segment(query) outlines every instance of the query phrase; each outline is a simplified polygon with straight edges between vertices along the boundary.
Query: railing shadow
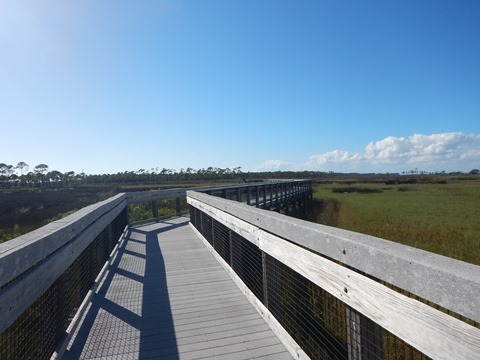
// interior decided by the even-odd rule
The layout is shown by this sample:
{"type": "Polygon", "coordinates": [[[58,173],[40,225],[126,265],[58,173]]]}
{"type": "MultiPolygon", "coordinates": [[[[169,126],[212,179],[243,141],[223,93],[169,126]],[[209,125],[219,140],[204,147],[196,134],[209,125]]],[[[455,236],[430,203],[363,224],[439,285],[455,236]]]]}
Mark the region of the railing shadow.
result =
{"type": "Polygon", "coordinates": [[[106,355],[112,356],[128,353],[137,353],[137,359],[156,358],[175,360],[179,358],[177,343],[171,309],[167,285],[165,265],[158,239],[159,234],[186,225],[166,221],[161,222],[162,227],[150,231],[147,227],[130,229],[129,235],[119,250],[116,259],[111,265],[104,281],[99,291],[92,299],[91,305],[70,349],[65,352],[63,359],[75,359],[82,355],[98,353],[100,357],[106,355]],[[96,324],[99,317],[108,318],[109,326],[115,327],[109,331],[96,324]],[[101,337],[104,341],[94,344],[90,343],[93,337],[101,337]],[[111,338],[104,332],[111,332],[111,338]],[[118,281],[119,277],[124,277],[123,281],[118,281]]]}

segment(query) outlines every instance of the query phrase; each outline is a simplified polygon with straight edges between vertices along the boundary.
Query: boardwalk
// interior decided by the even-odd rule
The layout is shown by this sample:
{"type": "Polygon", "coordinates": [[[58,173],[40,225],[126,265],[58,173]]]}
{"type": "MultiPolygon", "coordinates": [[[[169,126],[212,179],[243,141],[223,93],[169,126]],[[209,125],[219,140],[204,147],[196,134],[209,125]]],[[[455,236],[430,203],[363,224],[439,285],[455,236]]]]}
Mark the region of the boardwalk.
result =
{"type": "Polygon", "coordinates": [[[206,358],[247,359],[265,358],[276,359],[292,359],[292,357],[202,242],[193,231],[185,218],[176,218],[156,224],[133,229],[121,247],[98,292],[93,298],[90,306],[63,359],[196,359],[206,358]]]}

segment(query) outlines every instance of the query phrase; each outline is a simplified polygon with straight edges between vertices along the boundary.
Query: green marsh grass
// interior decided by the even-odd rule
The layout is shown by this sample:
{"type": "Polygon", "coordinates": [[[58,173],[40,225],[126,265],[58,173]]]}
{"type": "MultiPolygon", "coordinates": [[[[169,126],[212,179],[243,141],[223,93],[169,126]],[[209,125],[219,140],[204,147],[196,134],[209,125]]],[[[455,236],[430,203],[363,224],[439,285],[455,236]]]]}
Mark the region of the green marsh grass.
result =
{"type": "Polygon", "coordinates": [[[313,206],[307,211],[307,220],[358,232],[382,238],[475,264],[480,266],[480,180],[451,180],[444,184],[433,183],[392,185],[378,184],[358,184],[346,186],[341,184],[318,185],[314,186],[313,206]]]}

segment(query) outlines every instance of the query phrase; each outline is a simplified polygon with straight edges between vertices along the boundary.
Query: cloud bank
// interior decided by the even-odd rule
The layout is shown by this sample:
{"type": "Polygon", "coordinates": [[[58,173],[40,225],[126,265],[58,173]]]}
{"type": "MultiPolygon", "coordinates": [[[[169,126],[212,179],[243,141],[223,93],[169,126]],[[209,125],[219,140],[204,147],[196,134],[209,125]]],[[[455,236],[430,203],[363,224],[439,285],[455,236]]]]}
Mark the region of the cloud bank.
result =
{"type": "Polygon", "coordinates": [[[465,171],[472,167],[480,167],[480,135],[457,132],[451,132],[430,135],[416,134],[406,137],[397,137],[391,136],[376,142],[370,142],[365,148],[363,152],[352,152],[337,150],[310,156],[309,163],[312,168],[333,171],[348,171],[369,172],[373,171],[384,172],[397,172],[406,171],[416,168],[427,171],[465,171]]]}
{"type": "MultiPolygon", "coordinates": [[[[480,168],[480,135],[457,132],[442,133],[429,135],[417,134],[406,137],[400,137],[390,136],[384,139],[367,144],[362,152],[351,152],[338,149],[320,154],[311,155],[307,163],[303,165],[303,169],[320,171],[351,172],[367,173],[372,172],[400,172],[416,169],[429,172],[442,171],[460,171],[467,172],[475,168],[480,168]]],[[[289,164],[280,160],[270,160],[261,165],[270,164],[272,170],[298,170],[301,166],[295,166],[295,169],[289,164]]]]}

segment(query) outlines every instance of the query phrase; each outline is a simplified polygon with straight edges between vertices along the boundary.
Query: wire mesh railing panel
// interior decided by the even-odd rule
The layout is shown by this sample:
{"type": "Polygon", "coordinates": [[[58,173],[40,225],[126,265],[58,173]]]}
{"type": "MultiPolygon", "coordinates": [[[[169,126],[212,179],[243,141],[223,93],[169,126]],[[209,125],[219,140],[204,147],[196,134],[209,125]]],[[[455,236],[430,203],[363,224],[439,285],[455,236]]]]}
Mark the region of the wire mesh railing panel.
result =
{"type": "Polygon", "coordinates": [[[254,245],[236,233],[232,231],[231,235],[232,237],[232,267],[236,273],[261,302],[264,302],[263,271],[262,258],[262,252],[254,245]]]}
{"type": "MultiPolygon", "coordinates": [[[[197,210],[193,211],[202,213],[202,232],[206,238],[213,232],[213,244],[219,238],[225,243],[229,231],[231,266],[239,277],[258,299],[262,302],[307,355],[314,359],[397,360],[403,359],[428,360],[429,357],[405,341],[385,329],[377,323],[361,313],[363,306],[357,311],[326,290],[312,282],[269,254],[262,252],[257,246],[226,226],[197,210]]],[[[265,192],[262,187],[258,187],[253,191],[261,197],[266,195],[275,197],[277,189],[265,192]]],[[[218,244],[214,248],[226,259],[226,244],[218,244]]],[[[283,189],[291,196],[297,196],[301,189],[288,188],[283,189]]],[[[431,349],[421,341],[418,346],[428,353],[431,349]]],[[[325,258],[350,270],[356,270],[334,260],[325,258]]],[[[359,274],[378,282],[378,280],[357,270],[359,274]]],[[[298,250],[315,252],[300,246],[298,250]]],[[[285,257],[286,264],[294,260],[285,257]]],[[[412,332],[416,326],[412,319],[412,332]]],[[[268,250],[274,243],[263,248],[268,250]]],[[[279,195],[283,186],[278,186],[279,195]]],[[[372,319],[377,319],[376,315],[371,315],[372,319]]],[[[278,237],[279,242],[286,241],[278,237]]],[[[326,258],[316,252],[317,256],[326,258]]],[[[232,229],[236,228],[232,221],[232,229]]],[[[412,339],[407,335],[404,339],[412,339]]],[[[351,306],[355,305],[347,301],[351,306]]]]}
{"type": "Polygon", "coordinates": [[[197,227],[197,221],[196,216],[199,210],[192,206],[189,206],[190,222],[196,229],[197,227]]]}
{"type": "Polygon", "coordinates": [[[385,330],[383,330],[383,360],[401,360],[405,359],[410,360],[431,360],[431,358],[422,353],[407,343],[396,336],[385,330]]]}
{"type": "Polygon", "coordinates": [[[81,303],[87,294],[115,244],[110,238],[119,239],[126,224],[126,211],[124,210],[97,236],[57,280],[5,331],[0,336],[0,359],[49,359],[52,355],[81,303]]]}
{"type": "Polygon", "coordinates": [[[200,230],[202,234],[209,243],[213,246],[213,229],[212,218],[208,215],[202,212],[200,214],[200,230]]]}
{"type": "Polygon", "coordinates": [[[51,312],[55,310],[56,303],[51,301],[56,297],[51,295],[56,292],[55,283],[48,291],[26,310],[0,337],[0,359],[41,359],[50,357],[56,344],[52,347],[52,336],[55,340],[55,331],[51,321],[51,312]],[[42,333],[42,338],[37,335],[42,333]],[[52,349],[49,354],[49,348],[52,349]]]}
{"type": "Polygon", "coordinates": [[[230,241],[229,230],[227,227],[215,220],[213,220],[213,232],[214,238],[213,242],[215,251],[229,264],[231,264],[231,260],[230,258],[231,254],[230,247],[230,241]]]}
{"type": "Polygon", "coordinates": [[[346,308],[345,304],[291,269],[267,254],[266,259],[268,309],[289,333],[292,337],[311,358],[328,359],[348,359],[347,339],[346,308]]]}
{"type": "Polygon", "coordinates": [[[380,360],[384,358],[383,337],[383,329],[375,323],[352,308],[347,306],[346,310],[347,328],[348,350],[351,358],[358,359],[363,358],[371,360],[380,360]]]}
{"type": "Polygon", "coordinates": [[[312,358],[331,359],[398,360],[403,359],[426,360],[430,358],[383,328],[367,317],[353,309],[335,297],[274,258],[266,255],[267,271],[267,283],[268,309],[308,355],[312,358]]]}

